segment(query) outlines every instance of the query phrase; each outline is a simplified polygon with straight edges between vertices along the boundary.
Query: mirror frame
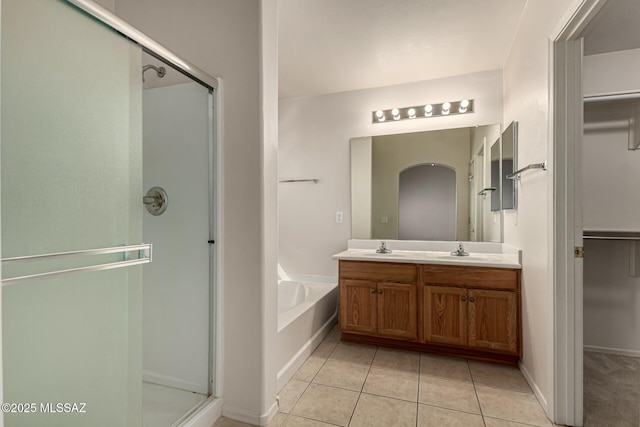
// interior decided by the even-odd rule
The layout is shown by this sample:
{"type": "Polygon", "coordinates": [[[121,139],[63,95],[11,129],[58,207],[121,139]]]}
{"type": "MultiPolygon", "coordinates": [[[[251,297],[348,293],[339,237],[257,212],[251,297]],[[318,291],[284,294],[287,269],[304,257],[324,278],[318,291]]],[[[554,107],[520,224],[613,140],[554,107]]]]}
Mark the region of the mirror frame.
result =
{"type": "Polygon", "coordinates": [[[501,153],[500,157],[501,161],[502,177],[500,194],[501,192],[501,210],[517,210],[517,179],[507,179],[507,175],[511,174],[518,170],[518,163],[517,159],[518,155],[518,122],[512,121],[505,129],[502,133],[501,138],[501,153]],[[512,163],[511,168],[505,168],[505,160],[509,160],[504,158],[505,145],[505,141],[512,141],[513,151],[512,163]],[[505,201],[510,201],[513,203],[505,203],[505,201]]]}
{"type": "Polygon", "coordinates": [[[490,186],[493,190],[490,196],[491,200],[490,207],[490,212],[498,212],[502,210],[502,197],[501,197],[503,185],[502,184],[502,165],[501,140],[502,136],[501,135],[489,146],[489,152],[490,160],[489,158],[490,170],[490,186]],[[497,157],[494,161],[494,147],[497,151],[497,157]],[[495,166],[498,170],[493,170],[495,166]]]}

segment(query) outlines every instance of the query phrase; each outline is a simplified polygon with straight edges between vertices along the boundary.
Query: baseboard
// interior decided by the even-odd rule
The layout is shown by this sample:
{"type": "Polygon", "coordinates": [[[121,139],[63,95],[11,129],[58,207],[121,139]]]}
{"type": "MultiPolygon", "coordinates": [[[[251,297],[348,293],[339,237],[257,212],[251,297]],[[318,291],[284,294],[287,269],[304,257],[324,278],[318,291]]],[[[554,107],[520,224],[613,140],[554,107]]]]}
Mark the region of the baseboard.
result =
{"type": "Polygon", "coordinates": [[[145,370],[142,371],[142,381],[179,389],[202,394],[207,395],[208,391],[206,384],[199,384],[181,380],[180,379],[145,370]]]}
{"type": "Polygon", "coordinates": [[[278,404],[276,400],[271,406],[267,411],[267,412],[261,415],[250,414],[236,408],[230,407],[225,404],[222,411],[222,415],[227,418],[253,425],[266,426],[275,416],[278,412],[278,404]]]}
{"type": "Polygon", "coordinates": [[[550,413],[550,409],[547,401],[537,384],[529,372],[526,368],[525,365],[520,362],[519,364],[519,368],[526,380],[529,384],[532,389],[534,394],[539,402],[548,418],[551,419],[550,413]]]}
{"type": "Polygon", "coordinates": [[[583,345],[583,350],[585,351],[601,353],[626,356],[640,358],[640,350],[632,350],[615,348],[596,346],[583,345]]]}
{"type": "Polygon", "coordinates": [[[260,416],[254,414],[250,414],[243,411],[237,408],[231,407],[228,404],[223,406],[222,414],[224,417],[249,424],[255,425],[259,425],[260,420],[260,416]]]}
{"type": "Polygon", "coordinates": [[[183,422],[177,425],[180,427],[210,427],[221,417],[222,413],[223,402],[222,398],[211,397],[206,401],[191,415],[183,422]]]}
{"type": "Polygon", "coordinates": [[[302,365],[324,338],[331,330],[337,321],[337,310],[331,318],[324,323],[319,329],[284,366],[277,374],[277,390],[279,391],[288,383],[295,373],[302,365]]]}
{"type": "Polygon", "coordinates": [[[278,412],[279,408],[278,403],[277,401],[272,404],[272,405],[266,413],[260,416],[260,421],[259,426],[267,426],[270,422],[275,416],[278,412]]]}

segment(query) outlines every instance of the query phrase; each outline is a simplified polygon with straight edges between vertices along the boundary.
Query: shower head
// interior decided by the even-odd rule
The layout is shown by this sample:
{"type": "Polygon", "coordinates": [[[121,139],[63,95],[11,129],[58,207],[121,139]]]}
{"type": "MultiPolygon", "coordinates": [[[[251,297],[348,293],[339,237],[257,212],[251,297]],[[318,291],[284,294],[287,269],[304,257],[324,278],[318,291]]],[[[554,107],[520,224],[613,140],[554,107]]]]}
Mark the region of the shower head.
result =
{"type": "Polygon", "coordinates": [[[163,66],[158,67],[148,64],[150,65],[144,65],[142,71],[142,76],[143,82],[145,81],[144,77],[144,73],[149,69],[154,69],[152,70],[156,71],[158,77],[161,78],[166,74],[166,70],[163,66]]]}

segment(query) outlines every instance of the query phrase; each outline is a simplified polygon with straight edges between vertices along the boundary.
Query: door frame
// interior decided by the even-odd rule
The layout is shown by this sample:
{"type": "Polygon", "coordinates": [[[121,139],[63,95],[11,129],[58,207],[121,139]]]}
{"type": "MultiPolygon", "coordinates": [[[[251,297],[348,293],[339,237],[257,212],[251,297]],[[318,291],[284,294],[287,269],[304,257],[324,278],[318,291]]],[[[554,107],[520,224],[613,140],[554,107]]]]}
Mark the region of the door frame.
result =
{"type": "Polygon", "coordinates": [[[553,153],[551,167],[553,174],[550,191],[552,198],[550,215],[553,223],[549,238],[549,263],[554,266],[549,275],[554,285],[554,343],[553,347],[554,369],[554,398],[552,414],[556,423],[582,427],[583,421],[583,261],[574,255],[574,248],[582,245],[582,157],[583,101],[582,78],[583,54],[582,32],[608,0],[574,0],[549,39],[550,65],[549,78],[550,120],[549,133],[550,149],[553,153]]]}

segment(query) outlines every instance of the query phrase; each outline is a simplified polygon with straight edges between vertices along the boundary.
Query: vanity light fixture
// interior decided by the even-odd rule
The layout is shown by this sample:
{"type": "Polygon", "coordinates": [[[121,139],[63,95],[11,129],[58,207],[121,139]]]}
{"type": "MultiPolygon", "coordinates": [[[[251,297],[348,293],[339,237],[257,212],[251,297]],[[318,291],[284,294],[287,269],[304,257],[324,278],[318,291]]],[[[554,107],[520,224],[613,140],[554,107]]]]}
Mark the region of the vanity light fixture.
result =
{"type": "Polygon", "coordinates": [[[431,117],[433,113],[433,106],[430,104],[429,104],[424,107],[425,115],[425,117],[431,117]]]}
{"type": "Polygon", "coordinates": [[[458,111],[461,113],[466,113],[469,105],[469,100],[465,99],[460,102],[460,106],[458,111]]]}
{"type": "Polygon", "coordinates": [[[464,100],[446,102],[439,104],[426,104],[418,106],[414,106],[401,108],[394,108],[386,110],[377,110],[372,112],[372,123],[381,123],[390,120],[396,121],[412,119],[424,117],[426,118],[435,117],[440,117],[450,115],[474,113],[474,100],[470,99],[462,99],[464,100]]]}

